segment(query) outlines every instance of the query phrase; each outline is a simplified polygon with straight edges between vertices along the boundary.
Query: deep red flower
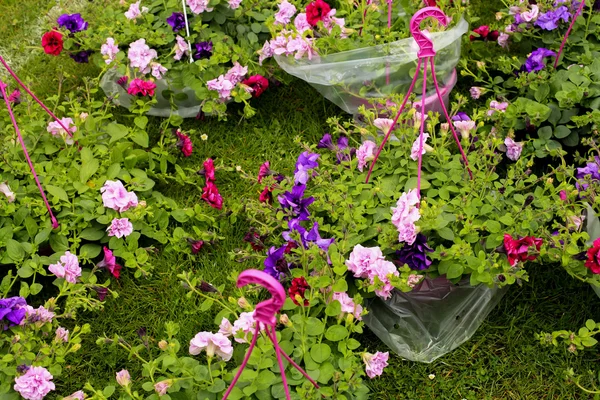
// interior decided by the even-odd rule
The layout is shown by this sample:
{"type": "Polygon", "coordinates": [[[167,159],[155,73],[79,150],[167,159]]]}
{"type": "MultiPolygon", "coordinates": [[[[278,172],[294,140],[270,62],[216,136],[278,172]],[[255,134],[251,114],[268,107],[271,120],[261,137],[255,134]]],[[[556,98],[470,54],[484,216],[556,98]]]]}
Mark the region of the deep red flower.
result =
{"type": "Polygon", "coordinates": [[[117,84],[124,88],[125,90],[128,81],[128,77],[126,76],[122,76],[117,80],[117,84]]]}
{"type": "Polygon", "coordinates": [[[15,89],[8,97],[8,101],[11,102],[15,105],[17,105],[21,103],[21,92],[17,89],[15,89]]]}
{"type": "Polygon", "coordinates": [[[271,204],[273,200],[272,190],[270,187],[266,186],[265,187],[259,197],[259,201],[262,203],[267,203],[271,204]]]}
{"type": "Polygon", "coordinates": [[[127,93],[131,95],[137,95],[144,96],[148,95],[150,96],[154,96],[154,89],[156,88],[156,84],[151,81],[144,81],[138,78],[131,81],[128,90],[127,88],[127,93]]]}
{"type": "Polygon", "coordinates": [[[260,251],[264,250],[265,246],[263,241],[266,237],[258,235],[260,234],[253,229],[255,228],[251,228],[251,229],[245,236],[243,240],[246,242],[250,243],[251,247],[256,251],[260,251]]]}
{"type": "Polygon", "coordinates": [[[191,247],[192,253],[193,254],[198,254],[199,250],[200,251],[204,244],[204,241],[200,240],[196,240],[189,238],[187,240],[191,247]]]}
{"type": "Polygon", "coordinates": [[[498,39],[499,33],[497,30],[491,32],[489,26],[483,25],[473,30],[473,32],[479,35],[480,36],[470,35],[470,41],[480,40],[487,41],[495,41],[498,39]]]}
{"type": "Polygon", "coordinates": [[[268,80],[264,77],[260,75],[254,75],[242,81],[242,84],[248,86],[251,90],[252,97],[254,98],[258,97],[268,88],[269,84],[268,80]]]}
{"type": "Polygon", "coordinates": [[[288,291],[289,296],[296,305],[300,305],[296,297],[297,296],[304,300],[303,303],[304,306],[308,306],[309,304],[308,300],[304,296],[306,290],[311,289],[304,277],[299,278],[294,278],[288,291]]]}
{"type": "Polygon", "coordinates": [[[504,247],[507,253],[508,261],[511,266],[515,266],[519,261],[524,262],[528,260],[535,260],[541,247],[543,240],[540,238],[529,236],[518,239],[514,239],[510,234],[504,234],[504,247]],[[529,252],[533,250],[533,253],[529,252]]]}
{"type": "Polygon", "coordinates": [[[600,274],[600,237],[593,242],[592,247],[587,250],[587,259],[585,263],[585,267],[589,268],[593,274],[600,274]]]}
{"type": "Polygon", "coordinates": [[[499,36],[499,32],[498,30],[494,30],[489,33],[486,39],[493,42],[497,41],[497,40],[499,36]]]}
{"type": "Polygon", "coordinates": [[[326,17],[331,10],[331,6],[322,0],[315,0],[307,5],[306,10],[306,15],[307,21],[311,26],[315,26],[326,17]]]}
{"type": "Polygon", "coordinates": [[[292,250],[299,247],[297,243],[294,241],[288,241],[286,246],[284,250],[284,254],[290,254],[292,250]]]}
{"type": "Polygon", "coordinates": [[[104,255],[104,259],[99,263],[97,265],[98,268],[107,268],[114,277],[118,279],[120,278],[120,273],[122,266],[116,263],[116,258],[108,247],[104,246],[103,249],[104,255]]]}
{"type": "Polygon", "coordinates": [[[203,163],[204,171],[204,175],[207,182],[215,182],[216,178],[215,176],[215,172],[214,161],[210,158],[209,158],[203,163]]]}
{"type": "Polygon", "coordinates": [[[42,37],[42,46],[46,54],[57,56],[62,52],[63,48],[63,41],[62,34],[57,31],[52,31],[45,33],[42,37]]]}
{"type": "Polygon", "coordinates": [[[263,178],[265,178],[267,176],[271,175],[270,166],[270,165],[269,161],[266,161],[260,166],[257,180],[259,184],[260,183],[261,183],[263,178]]]}
{"type": "Polygon", "coordinates": [[[178,141],[177,145],[180,149],[185,157],[188,157],[192,155],[193,149],[193,145],[191,139],[186,135],[181,132],[182,131],[177,130],[175,133],[179,140],[178,141]]]}
{"type": "Polygon", "coordinates": [[[436,7],[437,5],[437,4],[436,0],[424,0],[425,5],[429,7],[436,7]]]}
{"type": "Polygon", "coordinates": [[[203,189],[203,193],[201,197],[204,200],[208,202],[211,207],[216,208],[220,210],[222,209],[223,201],[222,197],[219,192],[217,187],[213,181],[207,181],[206,185],[203,189]]]}

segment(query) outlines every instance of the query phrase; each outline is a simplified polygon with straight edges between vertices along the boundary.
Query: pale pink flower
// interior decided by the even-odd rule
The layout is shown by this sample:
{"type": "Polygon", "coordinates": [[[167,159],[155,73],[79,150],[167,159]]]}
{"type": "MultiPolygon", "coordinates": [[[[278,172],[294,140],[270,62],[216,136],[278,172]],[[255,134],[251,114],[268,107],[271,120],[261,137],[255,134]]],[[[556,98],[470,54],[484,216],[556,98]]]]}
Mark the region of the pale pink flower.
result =
{"type": "Polygon", "coordinates": [[[64,278],[67,282],[75,284],[77,282],[77,278],[81,275],[81,268],[80,268],[77,256],[73,254],[69,251],[66,251],[64,255],[60,257],[60,261],[56,264],[52,264],[48,267],[49,271],[56,275],[59,278],[64,278]]]}
{"type": "Polygon", "coordinates": [[[358,162],[358,167],[357,165],[358,170],[362,172],[368,161],[371,161],[374,157],[374,152],[377,146],[375,142],[367,140],[361,144],[356,153],[356,155],[358,162]]]}
{"type": "Polygon", "coordinates": [[[292,17],[296,12],[296,7],[292,4],[287,1],[288,0],[283,0],[278,6],[279,10],[275,15],[275,24],[285,25],[290,23],[292,17]]]}
{"type": "Polygon", "coordinates": [[[288,39],[285,35],[286,31],[284,31],[270,41],[269,44],[271,56],[276,55],[280,55],[284,54],[289,55],[287,49],[288,39]]]}
{"type": "Polygon", "coordinates": [[[416,207],[419,202],[418,194],[416,189],[412,189],[407,193],[403,193],[398,200],[395,208],[391,208],[392,212],[392,216],[391,220],[394,225],[399,228],[404,225],[414,223],[420,219],[419,209],[416,207]]]}
{"type": "Polygon", "coordinates": [[[125,17],[130,20],[134,20],[140,17],[142,13],[144,13],[148,11],[148,7],[143,7],[140,11],[140,6],[141,0],[139,0],[135,3],[131,4],[127,12],[124,13],[125,17]]]}
{"type": "Polygon", "coordinates": [[[231,94],[231,90],[233,89],[234,85],[232,82],[227,79],[221,74],[218,78],[207,81],[207,87],[209,90],[213,90],[218,92],[220,99],[225,100],[229,99],[231,94]]]}
{"type": "Polygon", "coordinates": [[[411,274],[407,279],[407,285],[412,288],[413,288],[420,282],[422,277],[421,275],[411,274]]]}
{"type": "Polygon", "coordinates": [[[461,137],[465,140],[469,138],[470,134],[471,131],[475,129],[476,125],[475,121],[469,120],[471,121],[453,121],[453,124],[456,129],[460,131],[461,137]]]}
{"type": "Polygon", "coordinates": [[[312,57],[317,54],[315,49],[313,47],[313,43],[314,39],[310,38],[306,38],[299,36],[288,41],[287,46],[287,51],[289,55],[294,53],[294,58],[298,60],[307,55],[308,60],[312,60],[312,57]]]}
{"type": "Polygon", "coordinates": [[[223,317],[221,322],[219,326],[219,330],[218,333],[220,333],[227,337],[234,335],[233,330],[233,326],[231,323],[227,318],[223,317]]]}
{"type": "Polygon", "coordinates": [[[115,56],[116,56],[119,50],[116,44],[115,43],[113,38],[109,37],[110,38],[107,38],[105,43],[101,46],[101,54],[104,56],[106,65],[107,64],[109,64],[115,60],[115,56]]]}
{"type": "Polygon", "coordinates": [[[531,10],[529,11],[523,12],[521,13],[521,17],[524,21],[529,22],[535,21],[537,18],[539,13],[539,9],[537,5],[533,4],[535,5],[531,5],[531,10]]]}
{"type": "Polygon", "coordinates": [[[379,352],[374,353],[376,354],[364,353],[362,358],[365,365],[365,369],[368,376],[372,379],[377,376],[380,376],[383,372],[384,368],[388,366],[388,362],[389,354],[388,352],[383,353],[379,352]]]}
{"type": "Polygon", "coordinates": [[[567,219],[567,225],[571,227],[574,227],[576,231],[579,231],[582,225],[585,218],[585,216],[581,215],[583,216],[568,216],[567,219]]]}
{"type": "Polygon", "coordinates": [[[51,373],[43,367],[33,366],[28,369],[26,373],[20,376],[15,378],[15,384],[12,388],[21,395],[24,399],[31,400],[41,400],[51,391],[55,390],[55,384],[50,381],[54,378],[51,373]]]}
{"type": "Polygon", "coordinates": [[[353,314],[357,320],[362,320],[362,315],[363,309],[360,304],[355,304],[353,299],[345,292],[335,292],[332,297],[333,300],[337,300],[341,305],[341,311],[347,313],[353,314]]]}
{"type": "Polygon", "coordinates": [[[499,102],[493,99],[490,103],[490,108],[487,112],[487,116],[491,116],[497,111],[501,112],[505,112],[509,104],[508,102],[499,102]]]}
{"type": "Polygon", "coordinates": [[[506,48],[508,45],[508,43],[510,36],[506,33],[503,32],[499,34],[497,41],[498,43],[501,47],[506,48]]]}
{"type": "Polygon", "coordinates": [[[209,0],[186,0],[187,4],[190,8],[193,13],[195,14],[199,14],[205,12],[210,12],[214,9],[212,8],[208,8],[208,6],[209,0]]]}
{"type": "Polygon", "coordinates": [[[265,41],[265,42],[261,50],[258,51],[259,57],[259,65],[263,66],[262,65],[265,59],[272,57],[274,54],[269,41],[265,41]]]}
{"type": "Polygon", "coordinates": [[[11,203],[15,201],[16,197],[15,193],[11,191],[10,187],[9,186],[6,182],[2,182],[1,184],[0,182],[0,193],[1,193],[6,196],[8,202],[11,203]]]}
{"type": "Polygon", "coordinates": [[[480,87],[471,87],[470,90],[470,94],[473,99],[479,99],[483,91],[484,90],[480,87]]]}
{"type": "Polygon", "coordinates": [[[254,318],[254,312],[244,312],[240,314],[240,316],[234,323],[232,329],[232,335],[234,336],[234,340],[239,343],[245,343],[249,342],[248,335],[254,332],[256,327],[256,322],[254,318]],[[242,337],[238,334],[240,332],[244,333],[242,337]]]}
{"type": "Polygon", "coordinates": [[[100,190],[102,197],[104,207],[112,209],[121,212],[127,211],[130,207],[134,207],[138,205],[138,200],[136,194],[133,192],[128,192],[123,185],[121,181],[113,181],[107,180],[104,185],[100,190]]]}
{"type": "MultiPolygon", "coordinates": [[[[415,126],[420,126],[423,115],[420,111],[416,111],[415,109],[415,114],[413,115],[414,125],[415,126]]],[[[426,113],[423,120],[427,120],[428,116],[426,113]]],[[[420,107],[420,104],[419,105],[420,107]]]]}
{"type": "Polygon", "coordinates": [[[85,397],[85,393],[81,390],[76,392],[75,392],[68,396],[62,399],[65,400],[84,400],[86,396],[85,397]]]}
{"type": "Polygon", "coordinates": [[[125,369],[122,370],[116,373],[116,380],[119,385],[123,387],[126,387],[130,385],[131,381],[130,373],[125,369]]]}
{"type": "MultiPolygon", "coordinates": [[[[322,20],[325,28],[327,29],[330,34],[335,25],[339,26],[344,31],[345,23],[345,19],[343,18],[336,18],[335,15],[337,11],[335,10],[337,9],[331,9],[327,15],[322,20]]],[[[342,37],[344,36],[344,32],[343,31],[341,35],[342,37]]]]}
{"type": "Polygon", "coordinates": [[[174,57],[175,60],[181,60],[182,57],[185,53],[185,55],[189,54],[190,49],[188,44],[186,40],[182,37],[178,35],[176,37],[175,53],[176,53],[174,57]]]}
{"type": "Polygon", "coordinates": [[[391,297],[391,293],[394,288],[390,281],[390,276],[399,276],[396,266],[391,262],[381,259],[377,259],[370,267],[368,271],[368,277],[372,285],[376,283],[375,278],[377,277],[379,281],[384,285],[375,290],[375,294],[383,299],[387,299],[391,297]]]}
{"type": "Polygon", "coordinates": [[[55,340],[58,342],[68,342],[69,336],[69,330],[66,329],[62,327],[58,327],[55,332],[55,340]]]}
{"type": "Polygon", "coordinates": [[[165,395],[172,384],[172,380],[162,380],[164,381],[157,382],[154,386],[154,388],[156,392],[159,396],[163,396],[165,395]]]}
{"type": "Polygon", "coordinates": [[[366,248],[359,244],[353,248],[353,250],[345,263],[348,270],[354,274],[354,277],[361,278],[368,278],[368,272],[375,263],[379,260],[383,260],[383,255],[379,247],[366,248]]]}
{"type": "Polygon", "coordinates": [[[296,30],[300,33],[302,33],[310,29],[311,29],[311,25],[308,22],[306,13],[299,13],[294,20],[294,24],[296,28],[296,30]]]}
{"type": "Polygon", "coordinates": [[[151,66],[151,74],[157,79],[162,79],[164,75],[168,70],[160,64],[152,61],[151,66]]]}
{"type": "Polygon", "coordinates": [[[390,129],[393,125],[393,121],[392,119],[384,118],[378,118],[373,121],[373,125],[377,128],[381,130],[384,134],[387,134],[390,130],[390,129]]]}
{"type": "Polygon", "coordinates": [[[241,4],[242,0],[228,0],[229,7],[232,9],[236,9],[239,8],[240,4],[241,4]]]}
{"type": "Polygon", "coordinates": [[[507,148],[507,149],[506,153],[508,158],[513,161],[517,161],[520,157],[522,150],[523,146],[523,142],[515,142],[512,138],[508,137],[507,137],[504,142],[507,148]]]}
{"type": "Polygon", "coordinates": [[[207,353],[208,357],[212,357],[216,354],[225,361],[229,361],[231,359],[233,352],[233,348],[229,339],[224,335],[220,333],[214,334],[210,332],[199,332],[190,342],[189,353],[193,355],[199,355],[204,349],[207,353]]]}
{"type": "MultiPolygon", "coordinates": [[[[73,140],[59,123],[55,121],[53,121],[48,124],[47,128],[47,132],[51,133],[54,136],[60,136],[64,139],[66,144],[74,144],[73,140]]],[[[71,133],[76,133],[77,129],[72,119],[72,118],[67,117],[65,118],[61,118],[60,120],[63,125],[68,128],[71,133]]]]}
{"type": "Polygon", "coordinates": [[[52,321],[55,315],[55,313],[49,310],[42,306],[40,306],[36,309],[28,305],[23,307],[26,311],[26,318],[23,319],[20,325],[30,324],[37,323],[44,324],[52,321]]]}
{"type": "MultiPolygon", "coordinates": [[[[420,135],[419,135],[412,144],[411,153],[410,158],[416,161],[418,159],[419,155],[420,139],[420,135]]],[[[428,151],[432,151],[433,149],[429,146],[428,146],[426,142],[429,137],[429,136],[428,132],[423,134],[423,138],[422,149],[421,154],[425,154],[428,151]]]]}
{"type": "Polygon", "coordinates": [[[233,67],[228,70],[224,78],[229,81],[234,85],[235,85],[243,80],[245,75],[248,73],[248,67],[244,67],[239,64],[239,62],[235,62],[233,67]]]}
{"type": "Polygon", "coordinates": [[[128,52],[128,58],[130,61],[130,66],[133,68],[139,68],[140,71],[145,74],[145,73],[149,72],[149,65],[157,56],[156,50],[150,48],[146,43],[145,39],[140,39],[136,41],[131,43],[128,52]]]}
{"type": "Polygon", "coordinates": [[[131,222],[130,222],[128,218],[116,218],[112,220],[111,225],[107,228],[108,236],[114,236],[118,238],[125,237],[129,236],[133,231],[133,226],[131,222]]]}
{"type": "Polygon", "coordinates": [[[398,239],[399,242],[405,242],[410,245],[412,245],[416,239],[417,233],[418,233],[418,229],[414,223],[408,222],[397,226],[399,234],[398,239]]]}
{"type": "Polygon", "coordinates": [[[80,113],[79,118],[83,121],[84,121],[88,118],[89,114],[85,112],[81,112],[83,113],[80,113]]]}

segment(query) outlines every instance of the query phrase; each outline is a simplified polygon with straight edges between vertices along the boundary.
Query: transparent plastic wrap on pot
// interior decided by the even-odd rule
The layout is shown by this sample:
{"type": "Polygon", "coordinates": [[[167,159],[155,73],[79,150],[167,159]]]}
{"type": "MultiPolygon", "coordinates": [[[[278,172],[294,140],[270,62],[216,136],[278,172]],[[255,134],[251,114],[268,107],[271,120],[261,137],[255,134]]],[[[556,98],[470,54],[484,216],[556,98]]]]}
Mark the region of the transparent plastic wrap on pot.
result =
{"type": "MultiPolygon", "coordinates": [[[[189,118],[196,117],[200,111],[202,102],[196,96],[194,90],[189,88],[179,89],[170,87],[170,81],[166,78],[159,80],[155,80],[156,87],[155,92],[155,97],[157,102],[147,113],[147,115],[162,117],[168,117],[171,115],[177,115],[183,118],[189,118]],[[174,107],[166,96],[170,95],[166,91],[170,91],[173,99],[174,107]]],[[[114,98],[114,103],[118,105],[129,109],[133,100],[137,97],[128,94],[126,89],[117,83],[118,79],[122,76],[116,69],[111,69],[103,75],[100,85],[107,96],[114,98]]]]}
{"type": "MultiPolygon", "coordinates": [[[[588,204],[587,208],[586,223],[586,231],[590,237],[589,241],[586,243],[588,247],[591,247],[594,241],[598,238],[600,238],[600,220],[594,211],[592,207],[588,204]]],[[[590,283],[590,285],[599,298],[600,296],[600,287],[590,283]]]]}
{"type": "Polygon", "coordinates": [[[407,360],[429,363],[451,351],[470,339],[491,311],[498,303],[505,293],[507,289],[491,288],[483,285],[471,286],[467,278],[455,285],[443,277],[433,279],[425,279],[410,292],[404,293],[394,289],[391,299],[385,300],[376,297],[367,302],[368,314],[364,316],[365,324],[393,351],[407,360]]]}
{"type": "MultiPolygon", "coordinates": [[[[407,94],[416,66],[418,46],[412,37],[395,42],[331,54],[321,57],[313,57],[312,61],[305,58],[297,60],[290,56],[275,56],[276,61],[284,71],[307,82],[328,99],[348,113],[356,114],[359,106],[367,103],[373,99],[384,99],[393,94],[407,94]]],[[[460,58],[461,36],[468,31],[468,23],[462,17],[455,27],[445,31],[430,33],[436,53],[435,60],[436,74],[445,102],[448,101],[449,94],[456,82],[455,68],[460,58]]],[[[428,81],[427,102],[427,111],[438,111],[439,105],[431,77],[428,81]]],[[[417,93],[421,92],[422,81],[420,77],[415,87],[417,93]]]]}

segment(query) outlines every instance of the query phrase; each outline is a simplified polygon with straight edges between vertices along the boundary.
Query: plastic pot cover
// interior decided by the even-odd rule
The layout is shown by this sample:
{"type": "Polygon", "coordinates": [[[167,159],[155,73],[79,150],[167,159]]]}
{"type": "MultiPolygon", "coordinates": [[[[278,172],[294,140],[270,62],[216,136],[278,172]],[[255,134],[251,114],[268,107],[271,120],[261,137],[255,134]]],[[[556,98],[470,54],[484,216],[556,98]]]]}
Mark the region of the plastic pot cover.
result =
{"type": "Polygon", "coordinates": [[[490,312],[504,295],[506,289],[492,288],[482,285],[470,286],[468,278],[455,285],[443,277],[433,279],[425,279],[410,292],[405,293],[395,290],[389,300],[375,298],[367,302],[368,314],[363,317],[366,324],[389,348],[402,357],[414,361],[429,363],[451,351],[470,339],[490,312]]]}
{"type": "MultiPolygon", "coordinates": [[[[194,90],[189,88],[179,89],[175,89],[170,86],[170,81],[167,78],[156,81],[155,97],[158,102],[147,112],[147,115],[163,117],[168,117],[171,115],[177,115],[183,118],[187,118],[196,117],[200,111],[202,102],[196,96],[194,90]],[[169,99],[170,96],[174,105],[172,105],[169,99]]],[[[125,89],[116,82],[121,76],[116,69],[110,69],[101,79],[100,86],[108,97],[112,97],[115,104],[129,109],[136,96],[129,95],[125,89]]]]}
{"type": "MultiPolygon", "coordinates": [[[[311,60],[305,59],[296,60],[291,56],[275,56],[276,61],[284,71],[307,82],[328,99],[348,113],[356,114],[359,106],[367,103],[372,99],[384,99],[395,93],[407,93],[416,68],[418,46],[412,37],[395,42],[331,54],[320,57],[315,57],[311,60]]],[[[456,26],[446,31],[430,33],[437,53],[435,57],[436,75],[440,85],[446,88],[448,95],[455,82],[454,69],[459,61],[462,35],[468,31],[468,23],[462,17],[456,26]]],[[[431,76],[429,76],[427,97],[435,96],[431,76]]],[[[421,91],[422,81],[420,77],[415,87],[417,94],[421,91]]]]}
{"type": "MultiPolygon", "coordinates": [[[[590,238],[586,245],[591,246],[595,240],[600,237],[600,219],[596,215],[592,207],[588,205],[587,210],[586,221],[587,219],[586,228],[586,232],[589,234],[590,238]]],[[[600,297],[600,287],[590,283],[590,285],[596,294],[600,297]]]]}

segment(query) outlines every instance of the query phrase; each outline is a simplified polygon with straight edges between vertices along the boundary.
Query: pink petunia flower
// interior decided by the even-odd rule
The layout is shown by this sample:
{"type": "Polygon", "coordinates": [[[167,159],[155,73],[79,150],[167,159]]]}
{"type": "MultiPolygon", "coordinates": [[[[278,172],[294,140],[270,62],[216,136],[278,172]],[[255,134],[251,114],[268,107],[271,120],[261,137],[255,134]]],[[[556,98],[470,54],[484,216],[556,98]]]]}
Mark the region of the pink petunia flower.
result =
{"type": "Polygon", "coordinates": [[[113,38],[109,37],[110,38],[107,38],[105,43],[101,46],[101,54],[104,56],[106,65],[107,64],[109,64],[113,62],[119,50],[116,44],[115,43],[113,38]]]}
{"type": "MultiPolygon", "coordinates": [[[[54,136],[61,136],[65,141],[65,143],[70,145],[74,143],[73,139],[71,137],[57,121],[53,121],[48,124],[47,128],[47,132],[51,133],[54,136]]],[[[74,133],[78,130],[74,123],[72,119],[67,117],[68,118],[61,118],[60,120],[64,126],[68,128],[69,132],[74,133]]]]}
{"type": "Polygon", "coordinates": [[[229,361],[231,359],[233,352],[233,348],[231,342],[227,337],[220,333],[200,332],[190,341],[189,353],[192,355],[197,355],[204,351],[206,351],[208,357],[212,358],[215,354],[225,361],[229,361]]]}
{"type": "Polygon", "coordinates": [[[363,307],[359,304],[355,304],[353,299],[345,292],[335,292],[332,297],[333,300],[337,300],[341,305],[341,311],[347,313],[353,314],[357,320],[363,320],[361,315],[363,311],[363,307]]]}
{"type": "Polygon", "coordinates": [[[62,327],[58,327],[55,332],[55,340],[58,342],[68,342],[69,338],[69,331],[66,329],[62,327]]]}
{"type": "Polygon", "coordinates": [[[515,142],[512,138],[508,137],[506,138],[505,139],[505,144],[507,149],[506,153],[508,158],[513,161],[517,161],[520,157],[523,147],[523,143],[519,142],[515,142]]]}
{"type": "Polygon", "coordinates": [[[51,391],[55,390],[55,384],[50,381],[54,378],[51,373],[43,367],[33,366],[28,369],[26,373],[20,376],[15,378],[15,384],[12,388],[21,395],[24,399],[31,400],[41,400],[51,391]]]}
{"type": "Polygon", "coordinates": [[[195,14],[199,14],[205,12],[210,12],[214,9],[212,8],[208,8],[208,6],[209,0],[186,0],[187,4],[190,8],[191,11],[195,14]]]}
{"type": "Polygon", "coordinates": [[[121,212],[127,211],[130,207],[134,207],[138,205],[138,200],[136,194],[133,192],[128,192],[123,185],[121,181],[113,181],[107,180],[104,185],[100,190],[102,197],[104,207],[112,209],[121,212]]]}
{"type": "Polygon", "coordinates": [[[140,11],[140,6],[141,0],[139,0],[135,3],[131,4],[127,12],[124,13],[125,17],[130,20],[134,20],[140,17],[142,13],[144,13],[148,12],[148,8],[146,7],[142,7],[140,11]]]}
{"type": "Polygon", "coordinates": [[[377,146],[373,141],[367,140],[363,142],[356,152],[356,156],[358,161],[358,167],[357,165],[358,170],[362,172],[368,161],[371,161],[374,157],[374,152],[377,146]]]}
{"type": "Polygon", "coordinates": [[[50,272],[51,272],[59,278],[64,278],[67,282],[75,284],[82,271],[79,265],[78,259],[76,255],[69,252],[71,251],[66,251],[64,255],[60,257],[59,262],[55,264],[51,264],[48,268],[50,272]]]}
{"type": "Polygon", "coordinates": [[[129,236],[133,231],[133,226],[131,222],[130,222],[128,218],[122,218],[120,219],[116,218],[112,220],[111,225],[107,228],[108,236],[114,236],[118,238],[125,237],[129,236]]]}
{"type": "Polygon", "coordinates": [[[177,37],[176,35],[175,55],[173,58],[176,60],[181,60],[182,56],[184,55],[188,55],[190,50],[190,48],[186,40],[182,37],[178,35],[177,37]]]}
{"type": "Polygon", "coordinates": [[[374,353],[376,354],[364,353],[362,358],[365,365],[365,369],[368,376],[372,379],[377,376],[380,376],[383,372],[384,368],[388,366],[388,362],[389,354],[388,352],[383,353],[379,352],[374,353]]]}
{"type": "Polygon", "coordinates": [[[378,260],[383,259],[383,255],[379,247],[366,248],[359,244],[355,246],[348,259],[345,263],[349,271],[353,273],[356,278],[368,278],[368,272],[373,264],[378,260]]]}
{"type": "Polygon", "coordinates": [[[296,12],[296,7],[292,4],[287,1],[288,0],[283,0],[278,6],[279,10],[275,15],[275,24],[286,25],[291,22],[291,18],[296,12]]]}

